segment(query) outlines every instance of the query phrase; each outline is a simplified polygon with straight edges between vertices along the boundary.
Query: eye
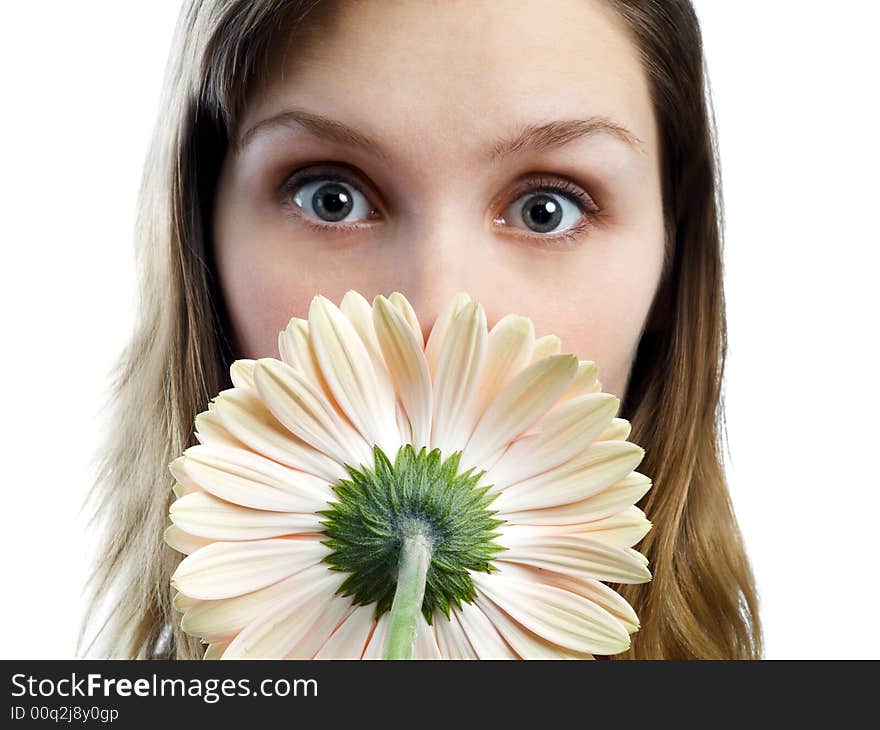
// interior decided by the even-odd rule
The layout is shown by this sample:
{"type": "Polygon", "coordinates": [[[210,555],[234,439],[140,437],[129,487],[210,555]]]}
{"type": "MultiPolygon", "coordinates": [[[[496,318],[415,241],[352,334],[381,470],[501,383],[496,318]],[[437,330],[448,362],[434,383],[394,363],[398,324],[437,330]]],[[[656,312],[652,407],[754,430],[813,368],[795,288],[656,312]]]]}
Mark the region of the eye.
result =
{"type": "Polygon", "coordinates": [[[367,220],[376,217],[374,208],[357,184],[337,174],[327,173],[312,173],[292,176],[282,187],[282,201],[285,206],[292,208],[295,215],[302,216],[321,225],[332,227],[346,227],[333,224],[350,224],[367,220]]]}
{"type": "Polygon", "coordinates": [[[557,236],[572,238],[592,222],[592,217],[598,213],[598,209],[588,194],[576,185],[564,180],[545,179],[528,183],[524,194],[519,194],[514,201],[501,214],[501,223],[549,238],[557,236]]]}
{"type": "Polygon", "coordinates": [[[333,223],[344,221],[350,217],[356,220],[366,217],[370,211],[369,203],[363,194],[352,185],[333,179],[327,178],[309,182],[299,187],[292,198],[294,203],[304,210],[307,214],[324,222],[333,223]]]}
{"type": "Polygon", "coordinates": [[[528,229],[538,233],[550,233],[568,229],[579,220],[582,214],[578,206],[561,196],[550,193],[538,192],[522,196],[513,204],[509,219],[512,225],[518,225],[522,221],[528,229]]]}

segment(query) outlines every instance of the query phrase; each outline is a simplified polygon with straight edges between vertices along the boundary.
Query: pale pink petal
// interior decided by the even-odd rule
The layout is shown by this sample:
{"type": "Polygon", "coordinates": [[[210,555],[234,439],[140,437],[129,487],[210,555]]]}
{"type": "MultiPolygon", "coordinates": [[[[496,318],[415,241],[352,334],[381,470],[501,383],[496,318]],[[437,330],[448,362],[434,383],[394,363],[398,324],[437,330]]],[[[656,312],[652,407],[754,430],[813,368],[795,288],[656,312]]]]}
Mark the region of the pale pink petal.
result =
{"type": "Polygon", "coordinates": [[[505,642],[511,646],[516,658],[531,660],[593,660],[592,654],[588,652],[571,650],[550,641],[535,633],[520,623],[484,595],[478,595],[475,601],[478,610],[482,612],[492,624],[505,642]]]}
{"type": "Polygon", "coordinates": [[[559,404],[561,404],[570,399],[595,392],[595,387],[599,370],[597,363],[587,360],[580,360],[577,372],[566,390],[560,398],[559,404]]]}
{"type": "Polygon", "coordinates": [[[627,476],[599,493],[578,503],[581,510],[581,518],[585,521],[595,521],[618,513],[639,501],[647,492],[652,485],[651,480],[640,472],[633,472],[627,476]]]}
{"type": "Polygon", "coordinates": [[[541,584],[552,585],[577,594],[593,602],[612,615],[623,624],[630,634],[639,629],[639,619],[630,604],[618,593],[600,581],[593,579],[524,566],[504,564],[504,573],[513,577],[541,584]]]}
{"type": "Polygon", "coordinates": [[[326,297],[319,295],[313,298],[309,312],[309,324],[312,346],[324,377],[339,406],[369,444],[376,444],[387,454],[395,454],[401,443],[395,415],[393,402],[381,397],[379,381],[366,347],[349,319],[326,297]]]}
{"type": "Polygon", "coordinates": [[[237,542],[214,542],[189,555],[180,563],[172,576],[171,582],[173,587],[189,596],[202,599],[214,599],[227,598],[254,591],[283,579],[320,561],[331,551],[316,538],[274,538],[259,541],[237,542]]]}
{"type": "Polygon", "coordinates": [[[285,427],[314,448],[327,454],[341,463],[355,466],[373,463],[371,447],[353,427],[339,416],[332,404],[299,373],[281,361],[270,358],[261,358],[255,368],[255,382],[264,401],[272,413],[285,427]]]}
{"type": "Polygon", "coordinates": [[[412,329],[398,309],[382,296],[376,296],[373,309],[373,322],[378,341],[389,367],[394,384],[408,419],[412,438],[410,442],[418,450],[422,446],[429,446],[432,415],[432,388],[426,360],[418,339],[412,329]]]}
{"type": "Polygon", "coordinates": [[[195,419],[196,438],[199,443],[226,446],[232,448],[248,448],[245,444],[231,434],[223,424],[216,409],[216,406],[212,403],[209,410],[199,413],[195,419]]]}
{"type": "Polygon", "coordinates": [[[256,361],[252,359],[239,359],[232,363],[230,370],[230,377],[233,384],[236,388],[248,391],[255,394],[256,388],[253,376],[254,367],[256,361]]]}
{"type": "Polygon", "coordinates": [[[433,381],[436,380],[436,372],[440,359],[441,352],[447,337],[447,332],[454,318],[464,307],[473,302],[472,298],[465,292],[459,292],[451,299],[435,321],[428,336],[425,346],[425,355],[433,381]]]}
{"type": "Polygon", "coordinates": [[[175,550],[188,555],[213,542],[212,540],[196,536],[186,532],[175,525],[171,525],[164,530],[163,537],[164,541],[175,550]]]}
{"type": "Polygon", "coordinates": [[[643,563],[635,558],[625,549],[616,548],[597,541],[572,535],[528,535],[512,530],[504,530],[502,535],[495,540],[507,549],[496,555],[495,563],[514,563],[530,566],[540,570],[547,570],[599,580],[620,583],[640,583],[650,581],[651,575],[643,563]]]}
{"type": "Polygon", "coordinates": [[[532,363],[549,356],[560,354],[562,349],[562,344],[560,339],[557,335],[549,334],[536,339],[534,345],[530,361],[532,363]]]}
{"type": "Polygon", "coordinates": [[[412,659],[417,660],[430,660],[443,658],[438,646],[434,630],[427,622],[423,614],[419,612],[416,623],[416,633],[414,638],[412,659]]]}
{"type": "MultiPolygon", "coordinates": [[[[513,524],[542,524],[553,525],[589,523],[611,517],[626,510],[641,499],[651,486],[651,479],[638,472],[634,472],[589,498],[565,504],[531,510],[527,509],[513,512],[503,511],[504,519],[513,524]]],[[[636,516],[630,512],[631,518],[636,516]]]]}
{"type": "Polygon", "coordinates": [[[348,318],[367,350],[376,376],[379,390],[378,395],[381,400],[393,404],[395,400],[395,393],[389,371],[379,343],[373,319],[373,308],[364,296],[354,290],[348,290],[340,303],[340,311],[348,318]]]}
{"type": "Polygon", "coordinates": [[[299,438],[275,418],[259,395],[237,389],[230,389],[221,392],[215,399],[214,412],[226,430],[240,442],[255,451],[281,463],[333,482],[349,475],[339,460],[331,457],[299,438]]]}
{"type": "MultiPolygon", "coordinates": [[[[207,493],[198,492],[187,495],[173,503],[170,508],[170,515],[173,523],[190,534],[222,541],[251,540],[300,533],[314,533],[323,531],[322,517],[314,511],[301,513],[279,512],[246,508],[217,498],[207,493]]],[[[326,503],[321,509],[327,509],[326,503]]]]}
{"type": "Polygon", "coordinates": [[[177,611],[183,613],[199,604],[203,602],[198,599],[194,599],[184,594],[179,592],[175,592],[172,599],[172,607],[177,611]]]}
{"type": "Polygon", "coordinates": [[[618,619],[629,633],[635,633],[640,627],[638,616],[628,602],[618,593],[600,581],[585,579],[579,580],[570,576],[542,571],[540,582],[544,582],[580,595],[603,609],[618,619]]]}
{"type": "Polygon", "coordinates": [[[384,658],[385,644],[390,616],[390,612],[385,612],[378,620],[365,648],[362,658],[365,660],[372,659],[376,660],[384,658]]]}
{"type": "Polygon", "coordinates": [[[413,436],[411,423],[404,407],[398,398],[395,409],[397,426],[400,434],[402,444],[414,443],[416,440],[413,436]]]}
{"type": "Polygon", "coordinates": [[[488,482],[489,475],[484,475],[484,482],[495,484],[501,490],[493,504],[493,509],[499,510],[499,516],[528,509],[538,509],[582,500],[597,494],[628,475],[643,458],[644,450],[631,442],[621,441],[598,441],[593,443],[577,456],[557,467],[506,487],[494,481],[488,482]]]}
{"type": "Polygon", "coordinates": [[[212,641],[233,637],[260,616],[269,612],[301,588],[298,572],[260,589],[230,598],[194,601],[187,609],[181,621],[181,628],[187,633],[212,641]]]}
{"type": "MultiPolygon", "coordinates": [[[[561,465],[586,449],[607,426],[619,408],[619,399],[609,394],[600,393],[581,396],[570,400],[548,413],[535,433],[516,440],[493,465],[484,476],[484,483],[494,483],[497,489],[542,473],[561,465]]],[[[545,358],[536,364],[552,362],[553,358],[545,358]]]]}
{"type": "Polygon", "coordinates": [[[330,569],[326,564],[321,563],[306,569],[298,575],[298,584],[287,598],[277,604],[269,611],[257,617],[234,638],[224,653],[224,659],[281,659],[286,657],[304,638],[321,614],[336,599],[333,595],[345,577],[330,569]]]}
{"type": "Polygon", "coordinates": [[[206,493],[206,492],[189,479],[186,483],[175,482],[171,490],[178,499],[188,494],[197,493],[206,493]]]}
{"type": "Polygon", "coordinates": [[[473,603],[463,603],[460,608],[453,608],[451,612],[477,656],[481,660],[519,659],[519,657],[508,643],[504,640],[495,626],[477,605],[473,603]]]}
{"type": "Polygon", "coordinates": [[[191,447],[169,465],[176,480],[184,484],[192,483],[222,499],[247,507],[286,512],[307,512],[322,508],[332,496],[332,491],[325,481],[313,475],[291,469],[252,452],[229,448],[202,444],[191,447]]]}
{"type": "Polygon", "coordinates": [[[455,616],[451,614],[449,618],[437,611],[433,621],[438,647],[443,658],[457,660],[479,658],[472,647],[464,631],[455,616]]]}
{"type": "Polygon", "coordinates": [[[577,367],[577,359],[572,355],[563,354],[544,358],[532,364],[515,376],[501,391],[484,413],[467,444],[461,459],[461,468],[477,467],[528,428],[547,412],[570,381],[577,367]]]}
{"type": "Polygon", "coordinates": [[[593,520],[588,510],[590,499],[556,507],[522,512],[505,515],[506,523],[504,529],[506,533],[521,531],[529,535],[545,535],[552,534],[575,535],[594,540],[619,548],[631,547],[642,539],[652,527],[641,508],[632,506],[608,516],[593,520]]]}
{"type": "Polygon", "coordinates": [[[421,326],[419,320],[415,311],[410,303],[402,293],[395,291],[388,298],[390,302],[394,305],[403,316],[415,334],[420,347],[424,350],[424,338],[421,326]]]}
{"type": "Polygon", "coordinates": [[[447,455],[464,447],[473,429],[471,402],[480,380],[487,336],[485,312],[480,304],[470,301],[454,316],[444,339],[434,380],[433,399],[433,420],[430,445],[440,449],[443,454],[447,455]]]}
{"type": "Polygon", "coordinates": [[[316,391],[335,404],[333,397],[321,373],[311,344],[308,320],[301,318],[295,317],[290,319],[286,328],[279,333],[278,344],[281,360],[298,372],[311,384],[316,391]]]}
{"type": "Polygon", "coordinates": [[[296,644],[286,655],[285,659],[313,659],[320,648],[326,643],[328,639],[354,611],[354,607],[350,598],[328,593],[319,597],[306,609],[316,617],[314,621],[296,644]]]}
{"type": "Polygon", "coordinates": [[[624,552],[640,562],[644,566],[647,568],[649,561],[647,557],[643,554],[636,550],[632,548],[624,548],[624,552]]]}
{"type": "Polygon", "coordinates": [[[578,525],[577,534],[620,548],[626,548],[631,547],[640,541],[650,530],[652,526],[651,522],[647,520],[645,513],[637,507],[633,506],[617,513],[603,518],[578,525]]]}
{"type": "MultiPolygon", "coordinates": [[[[504,574],[504,570],[491,575],[473,574],[474,581],[481,595],[477,602],[497,627],[500,616],[489,614],[489,604],[493,604],[517,623],[541,639],[570,652],[589,654],[616,654],[630,648],[629,632],[615,617],[597,605],[577,594],[549,585],[541,584],[504,574]]],[[[510,627],[500,627],[499,631],[510,642],[516,642],[520,639],[509,631],[510,627]]],[[[514,648],[522,655],[520,648],[514,643],[514,648]]]]}
{"type": "Polygon", "coordinates": [[[361,294],[350,289],[343,298],[339,308],[349,319],[369,352],[379,386],[379,398],[392,405],[398,431],[400,444],[412,443],[412,431],[404,407],[397,396],[392,379],[390,369],[391,364],[386,362],[380,346],[373,320],[373,307],[361,294]]]}
{"type": "Polygon", "coordinates": [[[622,418],[613,418],[609,426],[597,437],[597,440],[626,440],[629,436],[631,432],[631,426],[630,422],[622,418]]]}
{"type": "Polygon", "coordinates": [[[528,366],[534,345],[534,325],[529,318],[510,313],[497,322],[489,332],[482,376],[480,384],[473,400],[473,417],[478,420],[492,401],[513,378],[528,366]]]}
{"type": "Polygon", "coordinates": [[[333,633],[316,654],[315,659],[342,659],[357,660],[361,658],[375,623],[375,603],[368,606],[358,606],[333,633]]]}

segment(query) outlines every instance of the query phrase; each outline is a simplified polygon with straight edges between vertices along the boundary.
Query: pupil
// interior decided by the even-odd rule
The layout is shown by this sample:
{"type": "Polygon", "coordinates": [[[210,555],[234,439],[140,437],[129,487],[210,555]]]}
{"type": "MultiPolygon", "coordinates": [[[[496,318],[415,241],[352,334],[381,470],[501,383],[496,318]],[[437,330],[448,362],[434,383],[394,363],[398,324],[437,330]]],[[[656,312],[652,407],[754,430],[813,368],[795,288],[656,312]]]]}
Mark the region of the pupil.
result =
{"type": "Polygon", "coordinates": [[[561,207],[551,196],[540,194],[531,197],[529,202],[522,206],[526,212],[524,218],[530,229],[540,232],[548,232],[557,227],[562,217],[561,207]]]}
{"type": "Polygon", "coordinates": [[[316,213],[323,219],[329,221],[338,221],[344,219],[353,207],[351,196],[342,185],[335,183],[329,183],[318,188],[313,195],[312,202],[316,213]]]}

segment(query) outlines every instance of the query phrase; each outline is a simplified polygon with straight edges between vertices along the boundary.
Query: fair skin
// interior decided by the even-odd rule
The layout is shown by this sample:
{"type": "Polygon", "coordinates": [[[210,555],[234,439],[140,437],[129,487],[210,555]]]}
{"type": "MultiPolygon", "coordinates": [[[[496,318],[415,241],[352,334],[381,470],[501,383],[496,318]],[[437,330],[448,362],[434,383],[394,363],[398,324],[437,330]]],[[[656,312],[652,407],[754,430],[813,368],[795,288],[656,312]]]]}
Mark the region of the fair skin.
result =
{"type": "Polygon", "coordinates": [[[280,57],[266,82],[250,98],[236,136],[244,143],[224,158],[214,212],[215,252],[221,283],[240,358],[277,357],[277,334],[292,316],[307,318],[311,298],[319,292],[338,304],[347,290],[356,289],[368,299],[400,290],[412,303],[426,333],[453,294],[465,290],[484,306],[489,327],[510,311],[532,318],[537,336],[558,334],[564,351],[598,362],[604,391],[624,397],[637,347],[660,282],[664,243],[658,136],[645,73],[622,21],[600,0],[557,0],[540,4],[540,15],[523,6],[484,0],[441,2],[368,0],[345,4],[280,57]],[[380,149],[360,147],[348,136],[318,134],[327,127],[304,115],[274,124],[266,121],[290,109],[330,119],[371,140],[380,149]],[[527,128],[575,120],[587,123],[546,127],[545,146],[502,145],[527,128]]]}

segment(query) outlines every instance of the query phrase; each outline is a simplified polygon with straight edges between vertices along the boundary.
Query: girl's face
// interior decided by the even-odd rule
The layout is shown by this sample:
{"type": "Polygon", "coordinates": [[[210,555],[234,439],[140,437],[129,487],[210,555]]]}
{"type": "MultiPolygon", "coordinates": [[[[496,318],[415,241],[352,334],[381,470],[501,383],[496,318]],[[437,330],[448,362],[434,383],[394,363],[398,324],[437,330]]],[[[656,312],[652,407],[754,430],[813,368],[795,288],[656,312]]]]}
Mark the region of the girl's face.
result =
{"type": "Polygon", "coordinates": [[[355,289],[369,299],[400,290],[413,305],[427,334],[448,299],[463,289],[484,305],[489,327],[510,311],[533,319],[537,336],[557,334],[565,351],[598,362],[603,389],[623,398],[635,354],[660,278],[664,249],[658,137],[646,77],[622,21],[599,0],[553,0],[534,6],[479,0],[435,3],[367,0],[344,4],[291,42],[262,87],[252,95],[221,172],[214,215],[216,262],[240,357],[277,356],[277,335],[292,316],[307,317],[311,298],[319,292],[338,304],[347,289],[355,289]]]}

